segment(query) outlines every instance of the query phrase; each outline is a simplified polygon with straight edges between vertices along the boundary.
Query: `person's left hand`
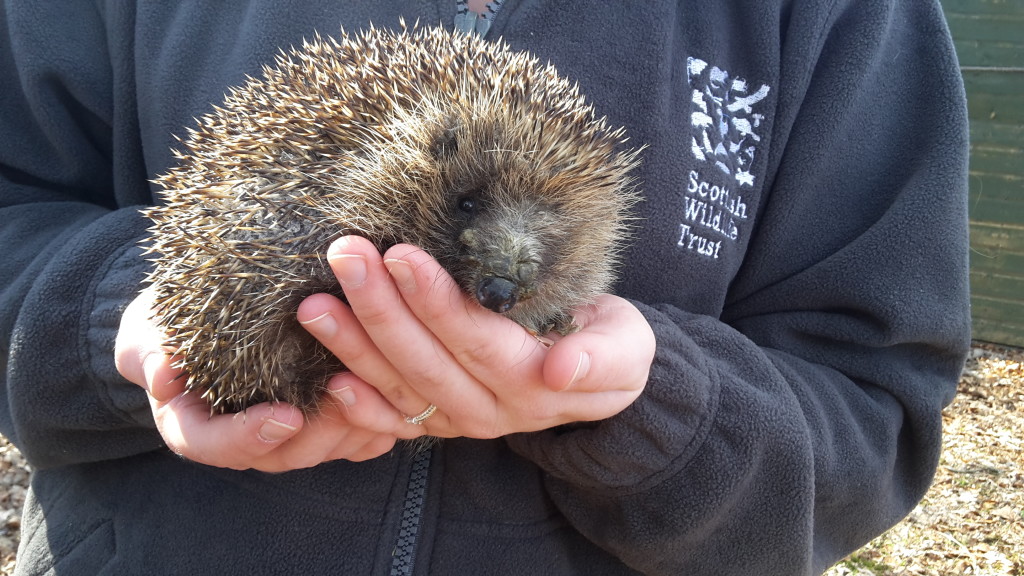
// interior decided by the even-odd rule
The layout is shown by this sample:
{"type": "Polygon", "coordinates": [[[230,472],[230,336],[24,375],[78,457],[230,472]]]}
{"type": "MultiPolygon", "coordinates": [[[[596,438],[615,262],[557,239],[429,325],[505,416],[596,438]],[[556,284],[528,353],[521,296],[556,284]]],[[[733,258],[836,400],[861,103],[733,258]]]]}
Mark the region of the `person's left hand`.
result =
{"type": "Polygon", "coordinates": [[[382,256],[368,240],[351,236],[335,241],[327,256],[350,305],[328,294],[316,294],[303,301],[298,312],[299,321],[352,371],[337,375],[331,386],[346,391],[352,400],[345,417],[351,424],[402,438],[423,436],[493,438],[516,432],[535,431],[573,422],[600,420],[615,415],[630,405],[643,391],[655,350],[654,334],[642,314],[625,299],[602,294],[595,304],[574,312],[579,331],[557,340],[550,349],[509,319],[483,308],[465,294],[443,268],[425,252],[410,245],[396,245],[382,256]],[[406,419],[420,414],[432,404],[437,410],[418,425],[406,419]]]}
{"type": "Polygon", "coordinates": [[[189,391],[181,368],[176,367],[171,351],[165,348],[166,334],[155,320],[156,292],[150,288],[140,293],[127,307],[122,317],[114,351],[116,367],[125,378],[146,390],[156,427],[170,450],[186,458],[208,465],[242,470],[249,469],[278,472],[313,466],[326,461],[341,459],[356,461],[372,459],[391,451],[398,438],[393,435],[378,433],[346,421],[348,394],[330,384],[317,413],[305,416],[299,408],[281,403],[266,402],[254,405],[237,414],[213,414],[209,404],[199,391],[189,391]]]}

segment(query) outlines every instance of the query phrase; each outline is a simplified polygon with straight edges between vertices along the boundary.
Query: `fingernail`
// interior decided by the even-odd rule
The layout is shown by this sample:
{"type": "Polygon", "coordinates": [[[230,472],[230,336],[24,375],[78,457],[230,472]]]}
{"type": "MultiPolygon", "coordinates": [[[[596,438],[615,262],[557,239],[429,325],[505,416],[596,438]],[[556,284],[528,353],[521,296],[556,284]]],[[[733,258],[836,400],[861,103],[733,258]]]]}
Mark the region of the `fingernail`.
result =
{"type": "Polygon", "coordinates": [[[365,257],[361,255],[351,254],[328,254],[328,259],[338,279],[343,287],[355,288],[360,286],[366,281],[367,275],[367,265],[365,257]]]}
{"type": "Polygon", "coordinates": [[[263,423],[258,432],[260,439],[266,442],[277,442],[282,441],[292,436],[298,428],[283,423],[271,418],[264,418],[263,423]]]}
{"type": "Polygon", "coordinates": [[[337,333],[338,327],[337,322],[329,312],[324,312],[326,313],[304,322],[299,322],[304,326],[311,331],[314,335],[326,338],[332,337],[337,333]]]}
{"type": "Polygon", "coordinates": [[[337,390],[331,390],[330,393],[339,400],[347,407],[353,406],[356,402],[356,397],[351,387],[347,386],[337,390]]]}
{"type": "Polygon", "coordinates": [[[587,374],[590,368],[591,361],[590,354],[585,351],[581,351],[577,365],[568,385],[565,387],[565,391],[569,389],[579,381],[583,379],[587,374]]]}
{"type": "Polygon", "coordinates": [[[396,259],[390,259],[383,261],[389,272],[389,273],[399,287],[404,292],[413,292],[416,287],[415,280],[412,269],[408,262],[396,259]]]}

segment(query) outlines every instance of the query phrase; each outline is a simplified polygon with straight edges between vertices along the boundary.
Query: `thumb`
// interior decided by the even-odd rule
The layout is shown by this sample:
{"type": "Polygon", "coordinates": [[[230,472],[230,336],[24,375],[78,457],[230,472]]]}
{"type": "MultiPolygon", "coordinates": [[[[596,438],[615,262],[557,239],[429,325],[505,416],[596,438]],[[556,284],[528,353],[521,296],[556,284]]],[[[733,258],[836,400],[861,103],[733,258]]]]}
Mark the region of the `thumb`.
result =
{"type": "Polygon", "coordinates": [[[545,385],[550,389],[556,391],[587,391],[588,384],[593,385],[593,378],[588,378],[591,369],[592,361],[591,353],[584,347],[562,339],[549,352],[544,364],[543,372],[545,385]]]}
{"type": "Polygon", "coordinates": [[[165,401],[184,391],[184,380],[182,371],[172,366],[173,359],[163,346],[164,334],[152,319],[153,291],[147,290],[139,294],[128,306],[123,313],[115,343],[114,358],[116,367],[120,374],[130,381],[144,388],[158,400],[165,401]]]}
{"type": "Polygon", "coordinates": [[[576,311],[575,320],[582,329],[557,341],[548,352],[543,368],[544,384],[553,391],[598,392],[620,390],[634,391],[644,387],[655,352],[655,340],[653,332],[643,315],[629,302],[616,296],[602,295],[595,304],[576,311]]]}

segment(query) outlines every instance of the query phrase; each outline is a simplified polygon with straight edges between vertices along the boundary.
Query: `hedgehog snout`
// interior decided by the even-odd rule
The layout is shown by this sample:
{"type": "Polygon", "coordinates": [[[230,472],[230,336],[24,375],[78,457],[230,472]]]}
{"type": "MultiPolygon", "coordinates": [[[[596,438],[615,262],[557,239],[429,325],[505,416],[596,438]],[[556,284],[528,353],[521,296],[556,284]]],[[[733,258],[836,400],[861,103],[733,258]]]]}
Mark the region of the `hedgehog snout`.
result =
{"type": "Polygon", "coordinates": [[[526,300],[533,295],[538,268],[537,262],[527,260],[521,260],[500,254],[482,260],[480,274],[476,283],[475,296],[482,306],[498,313],[505,313],[512,309],[520,300],[526,300]]]}
{"type": "Polygon", "coordinates": [[[472,271],[467,287],[482,306],[498,313],[507,313],[518,303],[533,296],[540,267],[540,259],[528,242],[524,245],[521,235],[500,234],[496,236],[473,228],[464,230],[459,238],[465,249],[464,260],[472,271]]]}
{"type": "Polygon", "coordinates": [[[513,282],[505,278],[492,276],[483,278],[478,285],[475,296],[482,306],[498,313],[505,313],[512,309],[518,301],[519,287],[513,282]]]}

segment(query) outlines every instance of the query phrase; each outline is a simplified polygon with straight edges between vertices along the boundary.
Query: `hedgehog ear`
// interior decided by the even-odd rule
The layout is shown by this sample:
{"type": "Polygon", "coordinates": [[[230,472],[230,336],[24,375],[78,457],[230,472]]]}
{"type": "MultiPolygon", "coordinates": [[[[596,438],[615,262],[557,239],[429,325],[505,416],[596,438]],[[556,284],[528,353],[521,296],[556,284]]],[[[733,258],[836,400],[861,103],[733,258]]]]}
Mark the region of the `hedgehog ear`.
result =
{"type": "Polygon", "coordinates": [[[435,138],[432,144],[431,152],[435,159],[445,159],[453,157],[458,149],[458,128],[452,124],[445,124],[445,126],[435,138]]]}

